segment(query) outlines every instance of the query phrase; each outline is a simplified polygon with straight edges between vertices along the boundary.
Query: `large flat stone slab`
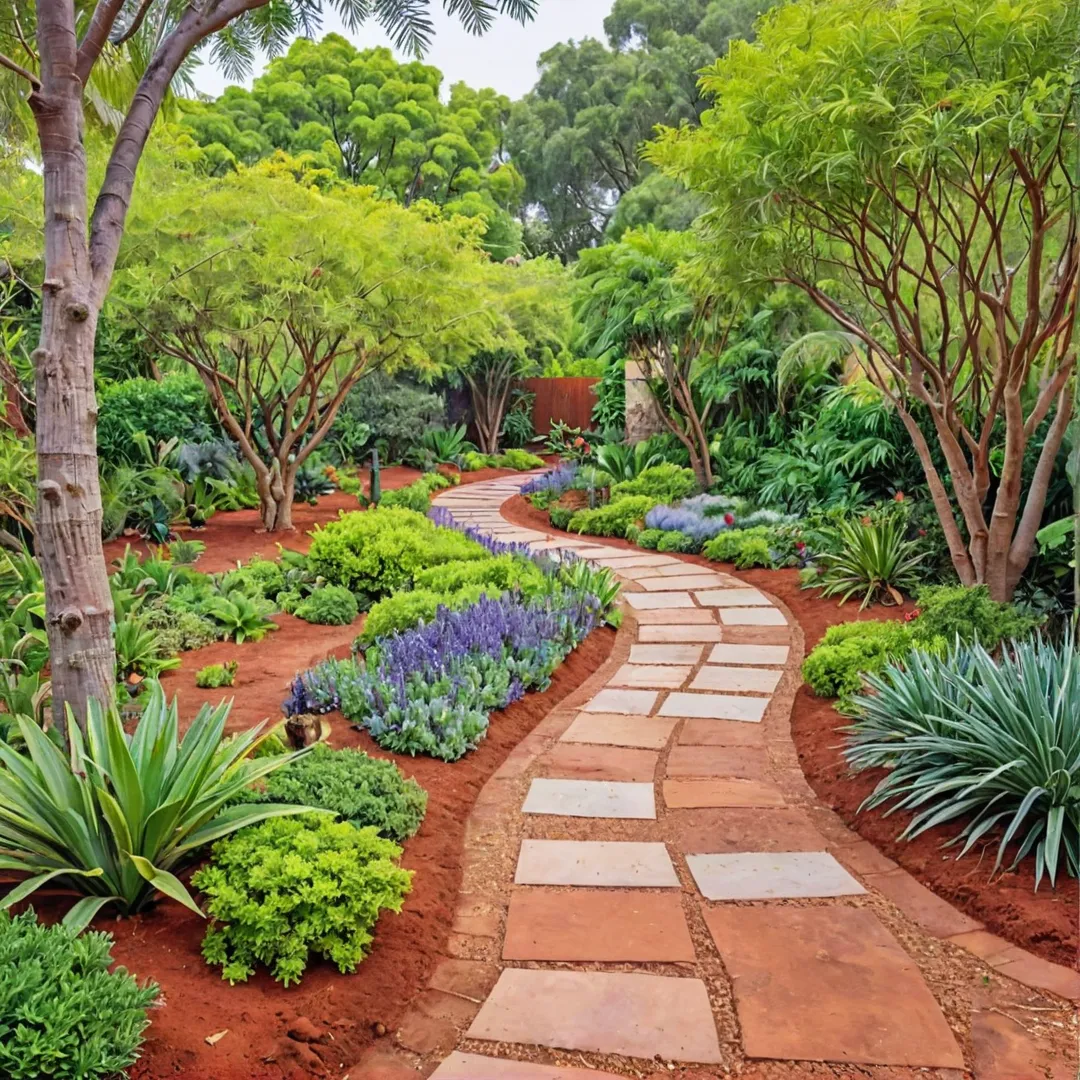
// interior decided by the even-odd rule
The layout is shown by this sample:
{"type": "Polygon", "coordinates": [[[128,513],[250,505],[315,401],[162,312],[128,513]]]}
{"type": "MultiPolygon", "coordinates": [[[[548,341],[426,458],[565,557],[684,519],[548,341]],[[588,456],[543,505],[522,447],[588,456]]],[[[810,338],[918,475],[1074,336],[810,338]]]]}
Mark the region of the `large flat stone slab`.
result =
{"type": "Polygon", "coordinates": [[[540,769],[544,776],[568,778],[633,782],[652,782],[659,755],[655,750],[559,741],[540,761],[540,769]]]}
{"type": "Polygon", "coordinates": [[[678,745],[673,747],[666,764],[666,775],[670,778],[696,777],[700,778],[715,777],[736,778],[754,780],[767,780],[769,775],[769,758],[764,746],[748,747],[678,745]]]}
{"type": "Polygon", "coordinates": [[[622,714],[580,713],[561,737],[562,742],[596,744],[658,750],[667,745],[677,719],[652,716],[631,716],[622,714]]]}
{"type": "Polygon", "coordinates": [[[623,1078],[611,1073],[562,1066],[537,1064],[456,1051],[443,1061],[431,1076],[431,1080],[623,1080],[623,1078]]]}
{"type": "Polygon", "coordinates": [[[641,579],[640,583],[645,591],[696,590],[701,589],[716,590],[719,584],[716,576],[706,572],[701,574],[650,577],[641,579]]]}
{"type": "Polygon", "coordinates": [[[693,666],[700,662],[704,649],[703,644],[635,644],[631,646],[629,660],[631,664],[693,666]]]}
{"type": "Polygon", "coordinates": [[[775,689],[781,678],[783,673],[777,670],[735,666],[731,667],[712,664],[707,664],[698,672],[690,686],[690,690],[744,693],[771,694],[775,689]]]}
{"type": "Polygon", "coordinates": [[[703,896],[710,900],[750,900],[828,897],[865,894],[865,889],[826,851],[806,852],[756,852],[693,854],[687,856],[688,866],[703,896]]]}
{"type": "Polygon", "coordinates": [[[662,610],[686,608],[691,608],[695,606],[689,593],[682,591],[646,593],[629,592],[624,594],[626,601],[636,610],[662,610]]]}
{"type": "Polygon", "coordinates": [[[722,625],[739,626],[785,626],[787,621],[782,612],[775,608],[771,607],[719,608],[719,615],[722,625]]]}
{"type": "Polygon", "coordinates": [[[713,622],[707,625],[703,623],[699,625],[639,625],[639,640],[643,643],[703,643],[720,642],[721,628],[713,622]]]}
{"type": "Polygon", "coordinates": [[[826,841],[803,810],[798,808],[738,808],[671,810],[666,818],[673,830],[674,842],[678,850],[687,854],[744,852],[749,851],[769,852],[820,851],[826,841]]]}
{"type": "Polygon", "coordinates": [[[781,666],[787,663],[789,652],[789,645],[730,644],[722,643],[715,646],[709,654],[707,662],[713,664],[745,665],[750,666],[781,666]]]}
{"type": "Polygon", "coordinates": [[[679,745],[702,746],[764,746],[765,736],[762,726],[735,721],[696,718],[687,720],[680,731],[678,741],[679,745]]]}
{"type": "Polygon", "coordinates": [[[730,720],[755,723],[760,722],[769,703],[768,698],[730,695],[716,693],[675,692],[668,695],[661,708],[659,715],[730,720]]]}
{"type": "Polygon", "coordinates": [[[701,980],[629,973],[505,969],[467,1033],[469,1038],[539,1045],[640,1058],[701,1063],[721,1062],[721,1054],[706,986],[701,980]]]}
{"type": "Polygon", "coordinates": [[[551,885],[617,888],[680,888],[680,883],[664,844],[660,842],[585,841],[524,839],[521,844],[514,882],[523,885],[551,885]]]}
{"type": "Polygon", "coordinates": [[[510,900],[502,957],[508,960],[562,962],[693,962],[695,955],[679,893],[621,892],[581,889],[568,892],[518,888],[510,900]]]}
{"type": "Polygon", "coordinates": [[[621,666],[609,681],[611,686],[641,688],[674,689],[682,686],[691,674],[692,667],[666,664],[659,665],[627,663],[621,666]]]}
{"type": "Polygon", "coordinates": [[[649,715],[658,697],[657,691],[616,688],[604,688],[582,707],[585,712],[616,713],[635,715],[649,715]]]}
{"type": "Polygon", "coordinates": [[[870,910],[839,905],[800,907],[770,905],[762,907],[721,907],[704,909],[704,917],[732,980],[745,1052],[755,1058],[810,1060],[893,1066],[964,1069],[964,1060],[952,1032],[916,966],[870,910]]]}
{"type": "Polygon", "coordinates": [[[705,624],[717,626],[717,622],[713,613],[709,609],[696,608],[650,611],[641,611],[635,612],[635,618],[641,627],[660,624],[669,625],[700,625],[705,624]]]}
{"type": "Polygon", "coordinates": [[[714,588],[708,591],[697,591],[695,595],[699,603],[704,606],[715,607],[736,607],[771,606],[771,601],[760,591],[750,588],[734,588],[718,589],[714,588]]]}
{"type": "Polygon", "coordinates": [[[524,813],[595,818],[638,819],[654,819],[656,815],[653,787],[652,783],[636,783],[534,778],[522,808],[524,813]]]}
{"type": "Polygon", "coordinates": [[[666,806],[670,808],[727,807],[776,807],[785,805],[782,793],[772,784],[760,781],[731,779],[664,780],[663,793],[666,806]]]}

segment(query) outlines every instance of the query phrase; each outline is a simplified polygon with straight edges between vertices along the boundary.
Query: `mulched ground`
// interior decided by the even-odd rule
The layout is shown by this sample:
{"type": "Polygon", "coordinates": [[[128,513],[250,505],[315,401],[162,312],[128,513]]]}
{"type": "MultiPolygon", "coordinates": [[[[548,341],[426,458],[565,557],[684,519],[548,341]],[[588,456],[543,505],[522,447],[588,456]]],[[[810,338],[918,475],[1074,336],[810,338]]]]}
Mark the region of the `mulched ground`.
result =
{"type": "MultiPolygon", "coordinates": [[[[792,732],[803,770],[816,795],[851,827],[929,888],[987,926],[992,932],[1048,960],[1080,968],[1080,884],[1075,878],[1061,877],[1055,890],[1044,883],[1035,893],[1033,863],[1029,858],[1015,871],[990,876],[996,850],[974,851],[960,861],[942,846],[955,835],[956,826],[933,829],[911,841],[897,841],[909,818],[899,813],[886,817],[881,809],[859,813],[859,806],[881,777],[880,771],[852,774],[846,768],[840,750],[844,718],[837,713],[831,700],[817,698],[804,686],[797,692],[792,715],[792,732]]],[[[730,572],[780,599],[793,613],[804,631],[807,654],[830,626],[846,620],[897,618],[898,609],[877,606],[860,613],[852,603],[841,607],[800,586],[797,570],[740,570],[696,556],[678,556],[688,561],[730,572]]],[[[521,526],[555,532],[546,513],[535,508],[520,495],[503,506],[503,515],[521,526]]],[[[604,543],[619,547],[635,547],[625,540],[604,538],[604,543]]]]}

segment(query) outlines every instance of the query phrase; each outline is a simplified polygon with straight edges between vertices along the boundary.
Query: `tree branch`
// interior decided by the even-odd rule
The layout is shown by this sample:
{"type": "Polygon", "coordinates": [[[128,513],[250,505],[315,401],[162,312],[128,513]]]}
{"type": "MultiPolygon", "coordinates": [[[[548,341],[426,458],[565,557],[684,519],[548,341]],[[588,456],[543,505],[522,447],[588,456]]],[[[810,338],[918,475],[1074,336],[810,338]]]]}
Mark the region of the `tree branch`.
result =
{"type": "Polygon", "coordinates": [[[21,65],[0,52],[0,67],[5,68],[28,82],[34,92],[40,91],[41,87],[40,80],[32,73],[21,65]]]}
{"type": "Polygon", "coordinates": [[[86,32],[78,49],[76,67],[76,74],[83,86],[87,84],[91,72],[105,44],[117,16],[123,7],[125,0],[98,0],[86,32]]]}

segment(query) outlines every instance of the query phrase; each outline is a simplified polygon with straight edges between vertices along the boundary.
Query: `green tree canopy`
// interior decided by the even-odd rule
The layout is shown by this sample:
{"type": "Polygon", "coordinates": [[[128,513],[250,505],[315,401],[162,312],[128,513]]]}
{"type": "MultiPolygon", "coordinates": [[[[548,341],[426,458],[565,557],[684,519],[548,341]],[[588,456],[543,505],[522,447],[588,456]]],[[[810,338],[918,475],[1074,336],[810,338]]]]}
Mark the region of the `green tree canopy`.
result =
{"type": "Polygon", "coordinates": [[[1031,557],[1049,483],[1071,414],[1076,355],[1073,339],[1080,271],[1076,179],[1077,8],[1070,0],[827,0],[801,0],[774,10],[760,22],[756,45],[737,44],[703,76],[702,87],[715,101],[697,129],[668,130],[647,156],[709,197],[713,257],[740,273],[795,283],[862,346],[860,352],[872,381],[893,400],[919,454],[958,575],[965,584],[987,582],[996,599],[1007,599],[1031,557]],[[934,454],[917,419],[925,414],[939,446],[934,454]],[[1035,463],[1024,480],[1028,448],[1035,463]]]}

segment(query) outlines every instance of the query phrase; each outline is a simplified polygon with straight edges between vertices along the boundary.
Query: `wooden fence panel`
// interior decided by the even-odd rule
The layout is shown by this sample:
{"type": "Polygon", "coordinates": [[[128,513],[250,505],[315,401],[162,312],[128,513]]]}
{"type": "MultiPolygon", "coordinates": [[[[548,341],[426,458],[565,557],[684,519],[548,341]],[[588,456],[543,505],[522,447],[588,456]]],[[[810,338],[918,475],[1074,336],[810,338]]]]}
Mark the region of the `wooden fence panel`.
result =
{"type": "Polygon", "coordinates": [[[554,378],[530,378],[522,381],[522,388],[535,395],[533,410],[533,424],[538,435],[546,435],[554,422],[562,421],[572,427],[589,428],[591,424],[591,413],[596,401],[595,385],[600,381],[595,377],[558,377],[554,378]]]}

